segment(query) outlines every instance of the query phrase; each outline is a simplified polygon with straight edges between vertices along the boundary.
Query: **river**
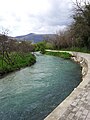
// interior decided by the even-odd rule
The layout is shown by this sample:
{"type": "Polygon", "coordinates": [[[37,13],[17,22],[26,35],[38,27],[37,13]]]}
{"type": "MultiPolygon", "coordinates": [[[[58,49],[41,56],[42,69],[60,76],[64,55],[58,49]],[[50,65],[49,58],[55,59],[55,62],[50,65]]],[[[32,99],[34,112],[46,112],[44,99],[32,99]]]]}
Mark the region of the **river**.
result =
{"type": "Polygon", "coordinates": [[[78,86],[78,85],[81,81],[81,73],[80,66],[74,62],[70,60],[66,60],[62,58],[51,56],[44,55],[41,55],[37,56],[37,61],[33,66],[25,68],[19,71],[15,72],[12,73],[1,79],[0,80],[0,120],[42,120],[59,104],[69,95],[74,88],[78,86]]]}

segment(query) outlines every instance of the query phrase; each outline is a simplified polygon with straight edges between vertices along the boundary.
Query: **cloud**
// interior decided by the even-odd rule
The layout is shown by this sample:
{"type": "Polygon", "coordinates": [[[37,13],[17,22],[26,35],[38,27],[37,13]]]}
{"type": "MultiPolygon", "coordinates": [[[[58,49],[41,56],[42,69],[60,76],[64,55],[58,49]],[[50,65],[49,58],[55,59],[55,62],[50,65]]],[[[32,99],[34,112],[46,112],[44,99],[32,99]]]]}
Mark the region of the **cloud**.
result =
{"type": "Polygon", "coordinates": [[[10,31],[10,35],[12,35],[13,36],[26,34],[31,32],[40,33],[55,33],[56,30],[62,29],[66,28],[67,25],[71,23],[71,21],[72,21],[70,17],[71,13],[72,5],[70,2],[70,0],[36,0],[4,0],[2,1],[0,0],[1,5],[0,8],[0,27],[8,28],[10,31]]]}

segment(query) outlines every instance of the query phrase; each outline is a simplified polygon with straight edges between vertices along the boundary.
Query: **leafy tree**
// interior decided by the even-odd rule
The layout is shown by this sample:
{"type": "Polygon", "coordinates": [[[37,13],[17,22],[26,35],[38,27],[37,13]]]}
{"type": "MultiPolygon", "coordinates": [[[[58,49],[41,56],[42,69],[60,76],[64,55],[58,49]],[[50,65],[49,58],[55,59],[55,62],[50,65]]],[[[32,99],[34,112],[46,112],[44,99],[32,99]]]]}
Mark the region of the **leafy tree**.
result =
{"type": "Polygon", "coordinates": [[[74,21],[72,25],[73,32],[78,45],[81,47],[88,47],[86,48],[90,49],[90,3],[89,2],[85,2],[84,0],[83,4],[80,2],[79,2],[76,0],[76,4],[74,5],[76,5],[75,14],[73,16],[74,21]]]}
{"type": "Polygon", "coordinates": [[[40,51],[43,55],[45,53],[46,43],[46,41],[42,41],[44,42],[40,42],[36,44],[35,45],[35,50],[38,51],[40,51]]]}

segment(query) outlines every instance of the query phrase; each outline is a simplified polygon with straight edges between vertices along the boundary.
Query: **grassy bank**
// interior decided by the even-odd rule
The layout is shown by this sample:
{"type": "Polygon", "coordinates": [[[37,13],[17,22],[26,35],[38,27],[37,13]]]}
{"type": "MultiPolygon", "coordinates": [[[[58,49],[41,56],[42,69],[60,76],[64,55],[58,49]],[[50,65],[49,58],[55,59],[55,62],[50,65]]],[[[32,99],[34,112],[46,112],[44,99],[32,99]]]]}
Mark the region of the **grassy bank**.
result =
{"type": "Polygon", "coordinates": [[[4,76],[3,75],[11,72],[16,70],[20,70],[19,69],[24,67],[33,65],[36,61],[36,57],[30,53],[26,54],[21,54],[13,53],[9,56],[12,58],[14,64],[8,64],[4,61],[3,60],[3,64],[2,66],[2,61],[0,58],[0,76],[4,76]]]}
{"type": "Polygon", "coordinates": [[[46,55],[50,55],[60,57],[66,59],[70,59],[72,55],[68,53],[64,52],[56,52],[46,51],[45,53],[46,55]]]}
{"type": "Polygon", "coordinates": [[[59,50],[64,51],[70,51],[81,52],[86,53],[90,53],[90,50],[84,47],[85,48],[73,47],[72,48],[62,49],[59,50]]]}

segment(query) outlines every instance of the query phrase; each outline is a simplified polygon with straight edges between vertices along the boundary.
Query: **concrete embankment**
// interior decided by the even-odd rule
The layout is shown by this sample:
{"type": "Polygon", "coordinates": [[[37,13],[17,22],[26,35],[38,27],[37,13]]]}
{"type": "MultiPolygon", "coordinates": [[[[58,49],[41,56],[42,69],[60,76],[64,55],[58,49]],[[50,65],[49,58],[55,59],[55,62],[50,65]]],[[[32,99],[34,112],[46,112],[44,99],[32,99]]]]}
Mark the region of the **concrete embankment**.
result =
{"type": "Polygon", "coordinates": [[[72,53],[73,57],[71,59],[78,63],[79,63],[82,68],[82,77],[85,77],[88,71],[88,62],[86,58],[85,60],[85,58],[78,55],[78,53],[73,53],[75,52],[72,53]]]}
{"type": "MultiPolygon", "coordinates": [[[[80,64],[82,68],[82,81],[77,88],[75,88],[71,94],[55,109],[43,120],[90,120],[90,54],[75,52],[68,52],[74,56],[73,57],[72,59],[77,62],[80,63],[80,64]]],[[[65,51],[67,52],[69,51],[65,51]]]]}

